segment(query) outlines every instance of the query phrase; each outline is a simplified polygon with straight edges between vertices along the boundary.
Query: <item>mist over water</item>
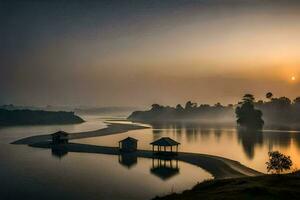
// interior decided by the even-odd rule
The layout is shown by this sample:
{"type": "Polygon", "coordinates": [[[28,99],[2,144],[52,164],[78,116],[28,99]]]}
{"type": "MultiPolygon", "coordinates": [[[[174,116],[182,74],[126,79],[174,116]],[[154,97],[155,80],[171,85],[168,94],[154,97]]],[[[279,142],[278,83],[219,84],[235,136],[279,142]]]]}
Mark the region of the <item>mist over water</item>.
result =
{"type": "Polygon", "coordinates": [[[254,131],[248,131],[238,130],[235,126],[229,125],[225,126],[221,124],[220,125],[191,123],[182,122],[184,123],[151,124],[152,129],[140,130],[136,130],[120,134],[95,138],[82,139],[76,142],[104,146],[116,146],[118,141],[128,137],[139,139],[138,148],[142,149],[151,150],[151,142],[162,137],[169,137],[181,143],[179,151],[184,152],[202,153],[211,155],[215,155],[235,160],[240,162],[245,165],[264,173],[267,173],[266,164],[268,157],[268,152],[277,150],[287,155],[291,156],[294,164],[291,170],[298,168],[300,165],[300,160],[298,156],[300,152],[300,131],[280,131],[276,130],[254,131]]]}
{"type": "MultiPolygon", "coordinates": [[[[106,127],[102,119],[106,116],[92,115],[90,116],[80,115],[86,122],[78,125],[24,126],[0,127],[0,155],[2,162],[0,169],[0,176],[2,181],[0,185],[1,198],[6,199],[62,199],[88,199],[137,200],[150,199],[158,195],[163,195],[175,191],[179,192],[191,187],[200,181],[213,178],[209,173],[198,167],[179,161],[177,164],[176,173],[168,174],[157,173],[153,172],[154,165],[151,159],[139,158],[121,158],[117,156],[112,156],[99,154],[79,153],[63,152],[56,149],[47,149],[33,148],[26,145],[14,145],[10,143],[22,138],[34,135],[47,134],[62,130],[72,133],[77,132],[96,130],[106,127]]],[[[118,140],[117,137],[111,145],[117,146],[118,140]]],[[[81,143],[81,140],[76,141],[81,143]]]]}

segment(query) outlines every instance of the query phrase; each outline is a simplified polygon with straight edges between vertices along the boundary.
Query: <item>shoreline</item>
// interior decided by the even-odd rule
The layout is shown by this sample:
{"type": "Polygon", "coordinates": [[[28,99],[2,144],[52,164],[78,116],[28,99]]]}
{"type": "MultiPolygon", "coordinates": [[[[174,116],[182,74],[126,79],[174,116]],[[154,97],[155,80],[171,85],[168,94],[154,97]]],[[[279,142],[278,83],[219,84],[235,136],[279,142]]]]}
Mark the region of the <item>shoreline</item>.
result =
{"type": "MultiPolygon", "coordinates": [[[[210,172],[214,177],[216,179],[223,179],[240,177],[251,176],[255,176],[262,175],[262,173],[243,165],[237,161],[217,156],[205,154],[182,152],[178,152],[178,154],[175,158],[181,161],[200,167],[205,170],[210,172]]],[[[95,153],[115,155],[122,155],[117,147],[109,147],[92,145],[76,143],[71,143],[59,145],[51,145],[51,134],[46,135],[40,135],[28,137],[13,142],[10,144],[27,145],[33,147],[43,148],[47,148],[51,149],[57,147],[62,148],[68,152],[91,153],[95,153]]],[[[151,128],[145,126],[133,124],[115,123],[108,123],[108,127],[94,131],[81,132],[68,134],[69,140],[80,139],[94,137],[98,137],[116,134],[124,133],[133,130],[144,129],[151,128]]],[[[130,155],[148,158],[157,158],[151,151],[143,150],[137,150],[137,152],[130,155]]]]}
{"type": "MultiPolygon", "coordinates": [[[[108,123],[107,127],[93,131],[89,131],[74,133],[69,133],[68,139],[70,140],[77,139],[81,139],[86,138],[103,136],[116,134],[123,133],[133,130],[146,129],[151,128],[145,126],[133,124],[112,123],[108,123]]],[[[30,145],[33,144],[48,141],[52,140],[51,139],[51,134],[48,134],[31,136],[17,140],[11,143],[12,144],[30,145]]]]}
{"type": "Polygon", "coordinates": [[[155,154],[149,150],[139,150],[130,153],[126,153],[120,152],[118,147],[99,146],[87,144],[73,143],[54,145],[50,142],[45,142],[37,143],[29,145],[30,146],[36,148],[52,149],[53,150],[64,152],[65,154],[69,152],[78,153],[85,153],[102,154],[120,156],[125,155],[131,157],[139,157],[153,159],[169,159],[181,161],[194,165],[203,169],[212,175],[216,179],[223,179],[234,178],[263,175],[264,174],[255,170],[243,165],[237,161],[231,160],[226,158],[205,154],[192,153],[184,152],[180,152],[175,156],[167,157],[155,154]]]}

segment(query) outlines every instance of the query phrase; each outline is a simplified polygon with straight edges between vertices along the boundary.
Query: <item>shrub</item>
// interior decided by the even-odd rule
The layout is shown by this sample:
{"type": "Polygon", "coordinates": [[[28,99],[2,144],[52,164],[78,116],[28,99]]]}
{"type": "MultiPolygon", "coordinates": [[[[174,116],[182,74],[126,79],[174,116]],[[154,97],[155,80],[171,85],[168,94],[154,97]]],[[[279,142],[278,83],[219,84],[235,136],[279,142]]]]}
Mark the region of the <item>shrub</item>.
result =
{"type": "Polygon", "coordinates": [[[278,151],[272,151],[268,153],[269,157],[269,161],[267,162],[266,163],[267,167],[267,171],[273,173],[279,174],[283,172],[285,170],[289,170],[293,164],[292,163],[292,159],[291,161],[290,156],[287,156],[283,154],[278,151]]]}

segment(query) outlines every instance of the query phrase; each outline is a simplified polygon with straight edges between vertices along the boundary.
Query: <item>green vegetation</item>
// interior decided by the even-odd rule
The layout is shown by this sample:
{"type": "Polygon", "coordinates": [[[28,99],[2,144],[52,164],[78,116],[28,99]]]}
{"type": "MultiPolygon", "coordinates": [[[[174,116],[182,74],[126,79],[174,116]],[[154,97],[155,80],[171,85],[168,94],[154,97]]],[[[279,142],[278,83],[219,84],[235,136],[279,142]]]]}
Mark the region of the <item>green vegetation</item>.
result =
{"type": "Polygon", "coordinates": [[[153,104],[150,110],[144,111],[136,111],[131,114],[128,119],[133,121],[156,122],[176,122],[193,120],[204,121],[211,121],[215,123],[219,121],[223,121],[226,117],[230,118],[230,122],[234,118],[233,111],[233,105],[223,106],[219,103],[215,104],[216,105],[211,106],[207,104],[202,104],[198,106],[197,104],[190,101],[188,101],[184,107],[181,105],[179,103],[176,107],[164,106],[157,104],[153,104]]]}
{"type": "Polygon", "coordinates": [[[254,108],[254,103],[255,99],[253,95],[249,94],[245,94],[247,95],[244,95],[242,102],[238,103],[240,104],[236,109],[237,122],[239,125],[248,129],[256,129],[258,130],[263,128],[264,122],[262,118],[262,113],[261,111],[254,108]]]}
{"type": "Polygon", "coordinates": [[[157,104],[153,104],[150,110],[140,111],[135,111],[127,118],[132,121],[151,122],[173,122],[192,121],[201,122],[223,123],[233,124],[236,120],[235,115],[235,111],[237,111],[236,115],[238,115],[240,125],[247,126],[249,125],[255,129],[261,129],[263,125],[270,126],[281,129],[299,128],[300,120],[300,97],[295,98],[293,101],[286,97],[282,97],[276,98],[271,92],[267,92],[265,100],[256,100],[252,94],[246,94],[241,102],[237,104],[228,104],[227,106],[217,103],[215,105],[199,104],[189,101],[183,106],[180,104],[174,107],[161,105],[157,104]],[[238,111],[235,108],[240,107],[238,111]],[[256,120],[251,121],[252,119],[256,120]]]}
{"type": "Polygon", "coordinates": [[[221,199],[235,199],[239,200],[244,199],[261,199],[266,200],[289,199],[297,199],[300,195],[300,172],[290,173],[292,174],[278,175],[267,175],[254,177],[236,178],[232,179],[214,180],[210,180],[196,185],[195,187],[180,194],[171,194],[164,197],[156,197],[155,200],[197,200],[204,199],[208,200],[221,199]]]}
{"type": "Polygon", "coordinates": [[[280,173],[291,168],[292,162],[289,156],[286,156],[277,151],[272,151],[274,152],[269,152],[269,161],[266,163],[268,172],[272,171],[273,175],[267,175],[252,177],[247,177],[227,179],[211,180],[205,181],[196,185],[195,187],[180,194],[171,194],[164,197],[157,197],[153,200],[185,200],[208,199],[268,199],[272,200],[277,199],[282,199],[289,198],[293,199],[300,195],[300,191],[298,189],[300,185],[300,171],[288,174],[280,175],[280,173]]]}
{"type": "Polygon", "coordinates": [[[84,122],[84,120],[74,114],[74,112],[67,112],[61,111],[57,112],[51,111],[29,110],[12,110],[0,109],[0,126],[21,125],[42,125],[63,124],[73,124],[80,123],[84,122]]]}
{"type": "Polygon", "coordinates": [[[279,174],[286,170],[290,170],[290,169],[293,164],[291,158],[290,160],[290,156],[286,156],[277,151],[272,151],[274,152],[269,152],[269,161],[265,164],[267,164],[267,168],[268,172],[279,174]]]}

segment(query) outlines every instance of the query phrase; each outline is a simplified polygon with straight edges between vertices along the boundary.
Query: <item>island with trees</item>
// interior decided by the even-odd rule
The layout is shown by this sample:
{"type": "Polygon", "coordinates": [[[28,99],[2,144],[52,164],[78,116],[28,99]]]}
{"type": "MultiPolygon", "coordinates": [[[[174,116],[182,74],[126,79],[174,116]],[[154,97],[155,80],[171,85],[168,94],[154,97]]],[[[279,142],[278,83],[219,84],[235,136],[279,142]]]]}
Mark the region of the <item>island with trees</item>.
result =
{"type": "Polygon", "coordinates": [[[263,114],[261,110],[256,109],[254,106],[254,100],[255,100],[254,96],[250,94],[245,94],[242,100],[236,108],[235,112],[236,112],[237,121],[236,121],[238,125],[242,128],[250,129],[251,130],[253,129],[258,130],[262,129],[264,124],[264,120],[262,118],[263,114]]]}
{"type": "Polygon", "coordinates": [[[78,116],[73,112],[57,111],[53,111],[31,110],[14,110],[0,109],[0,126],[26,125],[44,125],[65,124],[75,124],[84,122],[84,120],[78,116]]]}
{"type": "Polygon", "coordinates": [[[149,110],[141,111],[134,111],[128,118],[128,120],[149,123],[154,123],[158,122],[162,123],[177,122],[192,122],[207,123],[207,122],[216,124],[221,123],[229,123],[233,124],[237,123],[241,127],[260,129],[264,126],[273,127],[284,129],[295,128],[300,127],[300,96],[292,100],[286,97],[275,97],[271,92],[267,92],[265,100],[256,100],[252,94],[245,94],[241,101],[235,104],[223,105],[219,103],[214,105],[204,104],[199,104],[189,101],[183,106],[179,104],[175,107],[159,105],[160,104],[153,104],[149,110]]]}

